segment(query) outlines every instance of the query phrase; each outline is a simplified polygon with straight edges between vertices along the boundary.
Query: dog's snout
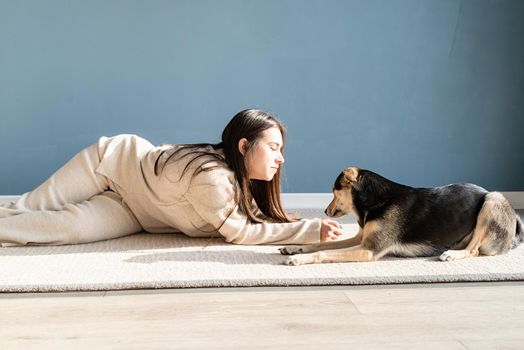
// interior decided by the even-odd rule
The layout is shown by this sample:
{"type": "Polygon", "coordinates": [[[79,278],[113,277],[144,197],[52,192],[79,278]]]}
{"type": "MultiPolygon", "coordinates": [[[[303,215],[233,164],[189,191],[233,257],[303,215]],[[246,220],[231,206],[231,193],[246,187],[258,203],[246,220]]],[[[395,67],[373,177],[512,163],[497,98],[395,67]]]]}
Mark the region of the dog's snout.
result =
{"type": "Polygon", "coordinates": [[[324,212],[328,217],[333,217],[338,210],[337,209],[336,204],[332,201],[326,208],[324,212]]]}
{"type": "Polygon", "coordinates": [[[336,214],[340,211],[336,209],[338,208],[332,208],[328,207],[324,212],[325,212],[326,216],[331,217],[335,217],[336,215],[336,214]]]}

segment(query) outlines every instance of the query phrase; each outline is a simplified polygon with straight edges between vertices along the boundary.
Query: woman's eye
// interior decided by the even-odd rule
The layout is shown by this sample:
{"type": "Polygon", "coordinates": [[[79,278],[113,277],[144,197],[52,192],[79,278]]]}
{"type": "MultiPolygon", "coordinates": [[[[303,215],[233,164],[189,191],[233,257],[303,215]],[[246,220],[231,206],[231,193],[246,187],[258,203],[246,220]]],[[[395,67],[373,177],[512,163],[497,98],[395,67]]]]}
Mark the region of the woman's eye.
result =
{"type": "Polygon", "coordinates": [[[279,151],[281,147],[279,145],[274,143],[270,143],[269,145],[268,143],[268,147],[273,151],[277,152],[279,151]]]}

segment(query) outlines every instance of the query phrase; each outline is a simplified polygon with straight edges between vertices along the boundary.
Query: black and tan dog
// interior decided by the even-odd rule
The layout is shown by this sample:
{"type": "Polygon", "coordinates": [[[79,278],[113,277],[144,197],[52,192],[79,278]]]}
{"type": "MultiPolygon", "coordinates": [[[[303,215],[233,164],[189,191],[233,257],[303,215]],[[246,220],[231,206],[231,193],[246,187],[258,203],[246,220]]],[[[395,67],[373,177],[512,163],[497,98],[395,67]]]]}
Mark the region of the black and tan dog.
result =
{"type": "Polygon", "coordinates": [[[280,252],[285,255],[294,255],[285,259],[285,264],[294,265],[317,263],[373,261],[387,255],[411,257],[434,256],[440,255],[440,260],[449,261],[483,255],[494,255],[506,253],[523,241],[522,222],[505,197],[497,192],[489,192],[479,186],[471,184],[456,184],[433,188],[413,188],[396,183],[370,171],[351,167],[344,170],[336,179],[333,190],[334,198],[324,212],[331,217],[339,217],[352,212],[358,217],[359,231],[355,237],[344,240],[304,246],[293,246],[281,248],[280,252]]]}

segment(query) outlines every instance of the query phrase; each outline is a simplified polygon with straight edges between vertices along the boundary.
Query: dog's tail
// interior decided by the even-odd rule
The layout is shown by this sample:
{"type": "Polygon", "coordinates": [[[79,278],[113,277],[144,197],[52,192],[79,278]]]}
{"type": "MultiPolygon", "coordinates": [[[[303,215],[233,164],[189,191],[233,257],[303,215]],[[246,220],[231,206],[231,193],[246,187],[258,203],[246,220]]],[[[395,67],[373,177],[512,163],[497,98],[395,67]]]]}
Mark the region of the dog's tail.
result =
{"type": "Polygon", "coordinates": [[[515,247],[517,246],[524,241],[524,235],[523,224],[521,220],[519,215],[517,213],[516,218],[516,228],[515,237],[513,243],[513,247],[515,247]]]}

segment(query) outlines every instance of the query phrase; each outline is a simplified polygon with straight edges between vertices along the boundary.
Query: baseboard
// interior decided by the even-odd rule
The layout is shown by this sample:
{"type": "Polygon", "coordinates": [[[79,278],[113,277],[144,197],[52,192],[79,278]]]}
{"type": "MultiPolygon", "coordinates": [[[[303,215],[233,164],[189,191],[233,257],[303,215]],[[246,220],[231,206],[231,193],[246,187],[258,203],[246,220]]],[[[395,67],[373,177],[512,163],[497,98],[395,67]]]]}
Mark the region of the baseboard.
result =
{"type": "Polygon", "coordinates": [[[14,195],[0,195],[0,204],[9,202],[17,200],[20,196],[14,195]]]}
{"type": "Polygon", "coordinates": [[[519,210],[524,209],[524,192],[501,192],[510,202],[514,208],[519,210]]]}
{"type": "MultiPolygon", "coordinates": [[[[332,198],[332,193],[282,193],[282,199],[284,207],[289,209],[300,208],[326,208],[332,198]]],[[[524,209],[524,191],[519,191],[517,192],[501,192],[510,202],[515,209],[519,210],[524,209]]]]}
{"type": "MultiPolygon", "coordinates": [[[[332,198],[332,194],[328,193],[282,193],[282,199],[284,207],[291,209],[296,208],[326,208],[332,198]]],[[[524,194],[523,190],[518,192],[501,192],[510,202],[514,208],[519,210],[524,209],[524,194]]],[[[0,203],[3,203],[16,200],[19,196],[9,195],[0,196],[0,203]]]]}

